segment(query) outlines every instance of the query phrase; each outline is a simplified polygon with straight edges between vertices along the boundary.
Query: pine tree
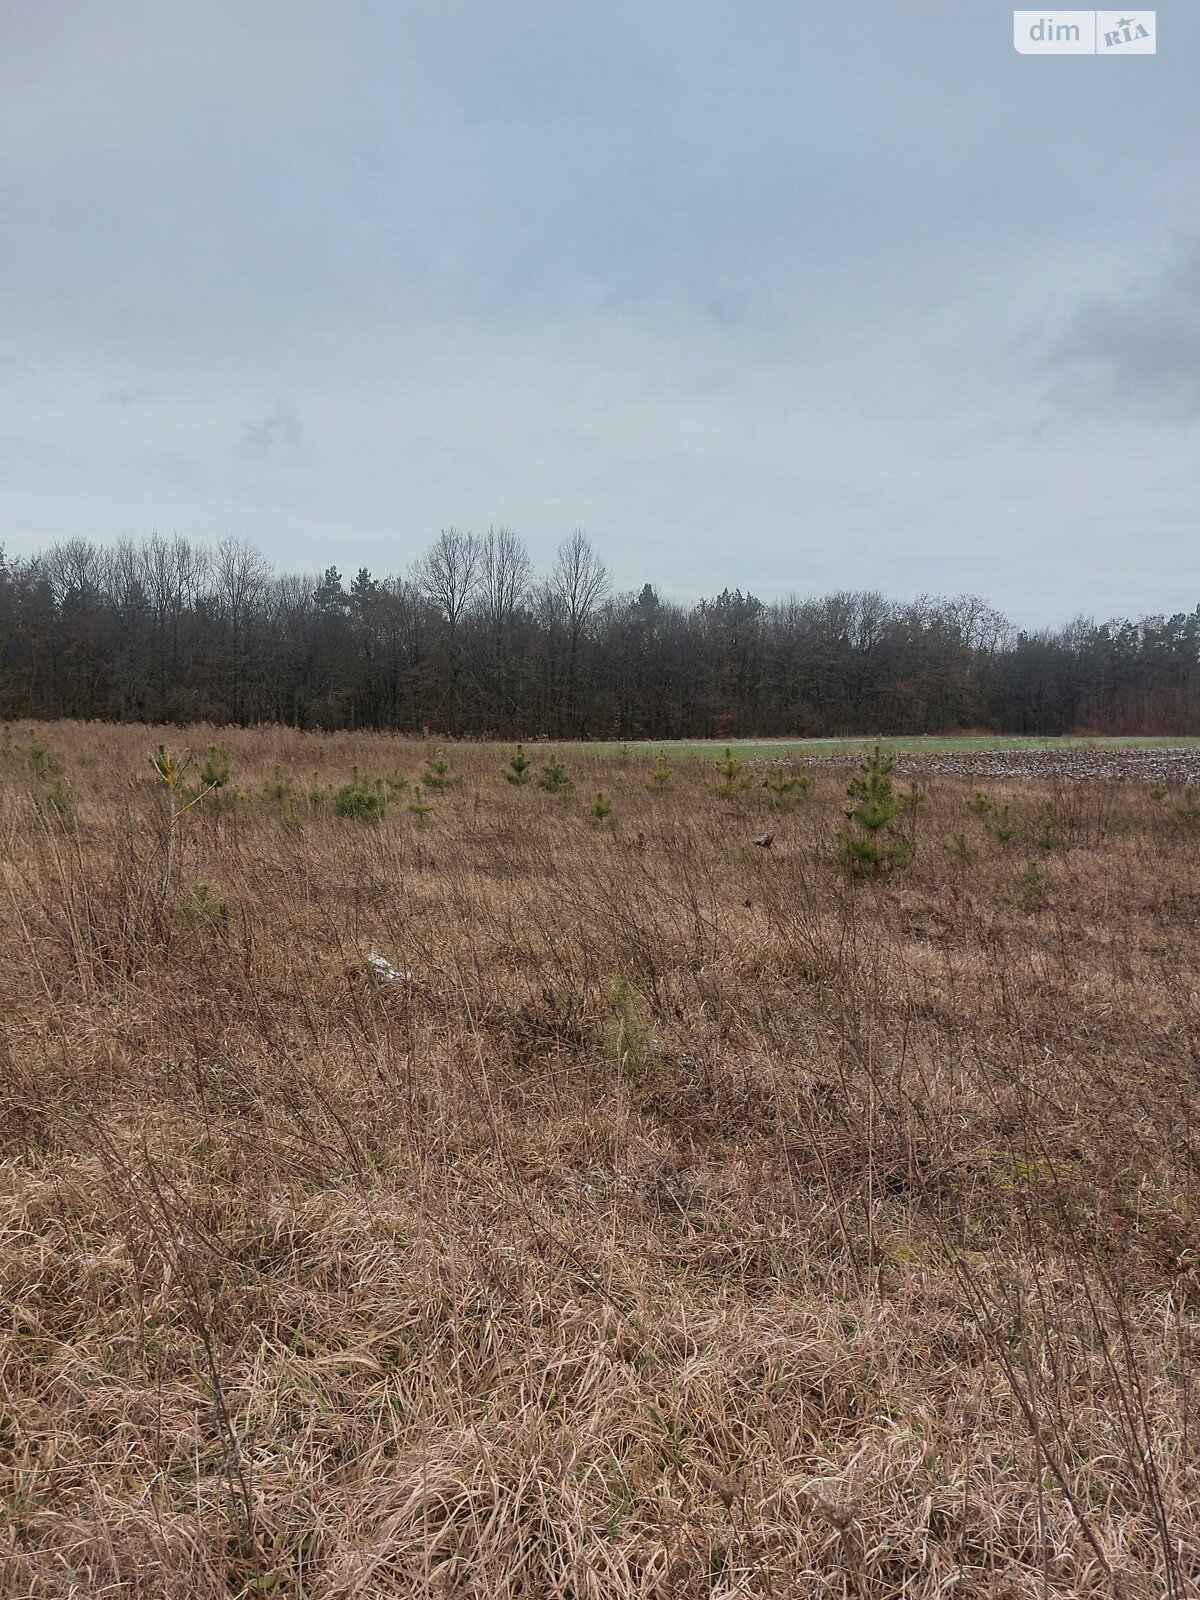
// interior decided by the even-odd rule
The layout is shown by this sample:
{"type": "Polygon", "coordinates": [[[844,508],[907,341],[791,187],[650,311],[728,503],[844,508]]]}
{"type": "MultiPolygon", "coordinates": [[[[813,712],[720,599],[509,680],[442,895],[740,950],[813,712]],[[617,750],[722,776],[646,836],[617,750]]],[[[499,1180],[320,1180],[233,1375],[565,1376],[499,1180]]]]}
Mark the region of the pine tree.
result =
{"type": "Polygon", "coordinates": [[[386,813],[388,798],[383,781],[360,772],[356,764],[352,769],[351,782],[336,789],[333,796],[333,810],[336,815],[374,823],[382,820],[386,813]]]}
{"type": "Polygon", "coordinates": [[[848,825],[837,833],[841,864],[854,876],[879,875],[907,865],[916,851],[915,841],[897,830],[897,820],[906,808],[907,797],[896,797],[892,777],[894,760],[876,745],[847,786],[847,803],[844,809],[848,825]]]}
{"type": "Polygon", "coordinates": [[[426,773],[423,780],[426,789],[437,791],[447,790],[458,785],[462,780],[451,773],[450,764],[443,751],[439,749],[434,755],[426,758],[426,773]]]}
{"type": "Polygon", "coordinates": [[[515,786],[523,786],[530,782],[529,771],[533,764],[532,760],[524,752],[523,745],[518,744],[516,752],[509,762],[509,768],[504,774],[506,781],[515,786]]]}
{"type": "Polygon", "coordinates": [[[811,773],[793,773],[781,768],[776,768],[770,773],[765,781],[768,803],[774,809],[785,809],[800,803],[805,799],[815,780],[811,773]]]}
{"type": "Polygon", "coordinates": [[[654,763],[647,772],[645,786],[651,793],[660,794],[669,792],[674,786],[674,771],[667,762],[663,752],[659,751],[654,763]]]}
{"type": "Polygon", "coordinates": [[[427,826],[428,818],[432,815],[434,808],[423,796],[421,785],[415,784],[413,791],[413,797],[407,808],[414,818],[417,828],[422,830],[427,826]]]}
{"type": "Polygon", "coordinates": [[[230,775],[230,761],[229,752],[225,747],[210,745],[200,772],[200,782],[207,789],[220,789],[228,783],[230,775]]]}
{"type": "Polygon", "coordinates": [[[538,787],[550,793],[561,795],[569,794],[573,787],[573,782],[562,763],[555,759],[544,764],[537,780],[538,787]]]}
{"type": "Polygon", "coordinates": [[[334,615],[343,613],[347,604],[347,599],[340,574],[335,566],[331,566],[324,571],[320,584],[313,592],[313,601],[318,611],[324,615],[334,615]]]}
{"type": "Polygon", "coordinates": [[[593,825],[598,827],[604,824],[612,814],[613,804],[610,798],[601,791],[598,791],[592,804],[588,810],[588,816],[593,825]]]}
{"type": "Polygon", "coordinates": [[[731,799],[751,786],[753,778],[746,768],[746,764],[732,754],[731,748],[727,746],[722,758],[713,763],[714,768],[718,775],[719,782],[706,784],[709,793],[721,799],[731,799]]]}

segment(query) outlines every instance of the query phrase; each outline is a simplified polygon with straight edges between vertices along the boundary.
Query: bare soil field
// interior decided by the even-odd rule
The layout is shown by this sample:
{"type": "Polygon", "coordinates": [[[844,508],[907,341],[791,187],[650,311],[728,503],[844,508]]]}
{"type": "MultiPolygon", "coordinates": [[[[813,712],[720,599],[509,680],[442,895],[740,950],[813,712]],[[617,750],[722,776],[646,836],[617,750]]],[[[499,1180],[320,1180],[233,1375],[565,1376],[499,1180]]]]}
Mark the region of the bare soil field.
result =
{"type": "Polygon", "coordinates": [[[7,1597],[468,1597],[472,1600],[732,1600],[736,1597],[1184,1597],[1200,1582],[1197,1365],[1200,1348],[1199,807],[1183,768],[922,770],[897,826],[893,871],[855,876],[843,865],[847,770],[819,767],[807,795],[702,767],[599,758],[548,776],[542,750],[522,783],[494,750],[367,736],[61,726],[13,730],[0,752],[0,1588],[7,1597]],[[196,756],[183,773],[147,749],[161,739],[196,756]]]}
{"type": "MultiPolygon", "coordinates": [[[[1200,782],[1200,746],[1121,745],[1115,746],[1076,744],[1045,747],[990,748],[981,740],[978,748],[960,751],[939,750],[925,751],[902,743],[894,755],[897,774],[921,776],[959,776],[964,778],[1005,780],[1029,778],[1074,782],[1092,781],[1190,785],[1200,782]]],[[[847,768],[860,760],[858,753],[845,751],[798,758],[811,767],[847,768]]]]}
{"type": "MultiPolygon", "coordinates": [[[[970,733],[956,735],[922,735],[741,739],[735,738],[665,741],[545,741],[545,749],[553,748],[568,759],[585,762],[595,759],[653,758],[661,751],[669,761],[715,761],[728,748],[739,759],[763,763],[794,760],[812,764],[843,766],[857,762],[880,741],[910,770],[972,772],[978,762],[979,775],[1088,777],[1141,779],[1167,773],[1184,782],[1200,773],[1200,737],[1078,735],[1046,736],[970,733]],[[937,765],[946,756],[966,758],[967,766],[937,765]]],[[[507,755],[507,746],[492,744],[494,754],[507,755]]]]}

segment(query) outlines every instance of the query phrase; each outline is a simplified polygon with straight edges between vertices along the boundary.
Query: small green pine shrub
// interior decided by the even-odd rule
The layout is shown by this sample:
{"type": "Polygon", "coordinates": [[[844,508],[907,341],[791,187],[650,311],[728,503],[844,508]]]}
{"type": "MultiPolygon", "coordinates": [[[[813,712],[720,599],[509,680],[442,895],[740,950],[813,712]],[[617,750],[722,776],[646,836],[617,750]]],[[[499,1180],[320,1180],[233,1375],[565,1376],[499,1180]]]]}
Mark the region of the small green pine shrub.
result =
{"type": "Polygon", "coordinates": [[[1194,825],[1200,822],[1200,798],[1195,790],[1190,787],[1185,787],[1180,802],[1175,805],[1174,810],[1175,814],[1180,820],[1189,825],[1194,825]]]}
{"type": "Polygon", "coordinates": [[[179,902],[177,908],[180,920],[193,932],[215,927],[226,922],[228,918],[228,907],[226,901],[210,883],[199,881],[190,886],[179,902]]]}
{"type": "Polygon", "coordinates": [[[605,1021],[605,1051],[607,1058],[623,1070],[637,1069],[643,1066],[648,1056],[651,1040],[645,1002],[638,990],[622,975],[617,975],[610,982],[608,989],[608,1011],[605,1021]]]}
{"type": "Polygon", "coordinates": [[[1011,805],[1005,804],[993,809],[993,813],[984,824],[986,834],[995,842],[1002,845],[1010,844],[1017,833],[1011,819],[1011,805]]]}
{"type": "Polygon", "coordinates": [[[280,767],[277,763],[273,769],[272,777],[264,782],[263,793],[266,799],[277,804],[281,804],[289,798],[293,791],[293,780],[283,775],[280,767]]]}
{"type": "Polygon", "coordinates": [[[977,852],[965,833],[960,831],[943,842],[943,849],[953,859],[965,863],[971,860],[976,856],[977,852]]]}
{"type": "Polygon", "coordinates": [[[49,746],[43,743],[36,729],[31,728],[28,735],[27,760],[31,770],[38,777],[57,777],[62,771],[62,767],[53,754],[49,746]]]}
{"type": "Polygon", "coordinates": [[[993,803],[987,795],[981,791],[977,791],[964,803],[967,809],[977,815],[983,817],[990,815],[995,808],[993,803]]]}
{"type": "Polygon", "coordinates": [[[907,866],[915,853],[915,844],[903,835],[897,834],[881,836],[870,834],[856,834],[843,830],[839,835],[841,850],[841,864],[853,876],[875,876],[907,866]]]}
{"type": "Polygon", "coordinates": [[[1165,784],[1161,782],[1155,782],[1149,786],[1148,792],[1151,799],[1160,804],[1168,797],[1169,791],[1169,787],[1165,784]]]}
{"type": "Polygon", "coordinates": [[[230,775],[230,757],[227,749],[210,744],[199,774],[201,786],[204,790],[218,791],[228,784],[230,775]]]}
{"type": "Polygon", "coordinates": [[[907,866],[915,853],[915,840],[899,831],[898,822],[908,797],[896,797],[892,779],[894,760],[876,745],[847,786],[846,827],[838,831],[839,859],[844,869],[854,876],[875,876],[907,866]]]}
{"type": "Polygon", "coordinates": [[[772,809],[781,810],[796,806],[805,800],[815,781],[812,774],[805,772],[791,772],[783,768],[775,768],[768,775],[765,782],[768,804],[772,809]]]}
{"type": "Polygon", "coordinates": [[[598,827],[604,824],[611,816],[613,809],[613,804],[610,798],[602,792],[598,791],[592,804],[588,809],[588,818],[593,825],[598,827]]]}
{"type": "Polygon", "coordinates": [[[59,773],[53,776],[40,798],[38,807],[42,814],[64,831],[71,831],[75,825],[75,796],[71,783],[59,773]]]}
{"type": "Polygon", "coordinates": [[[1017,889],[1014,902],[1020,910],[1027,914],[1031,914],[1041,908],[1045,902],[1045,875],[1039,864],[1031,860],[1024,868],[1017,881],[1017,889]]]}
{"type": "Polygon", "coordinates": [[[557,760],[545,762],[537,779],[537,786],[545,791],[555,795],[566,796],[572,792],[574,785],[563,764],[557,760]]]}
{"type": "Polygon", "coordinates": [[[730,747],[726,747],[722,757],[712,764],[718,776],[718,781],[707,783],[706,788],[711,795],[721,799],[733,799],[751,786],[754,780],[745,763],[733,755],[730,747]]]}
{"type": "Polygon", "coordinates": [[[413,791],[413,796],[407,807],[408,811],[413,817],[417,828],[422,830],[427,826],[429,817],[433,814],[434,808],[425,798],[420,784],[415,784],[413,791]]]}
{"type": "Polygon", "coordinates": [[[667,763],[664,752],[660,751],[646,775],[645,786],[648,791],[655,794],[663,794],[671,791],[674,786],[674,769],[667,763]]]}
{"type": "Polygon", "coordinates": [[[332,801],[334,813],[340,817],[347,817],[366,822],[378,823],[385,817],[388,800],[388,796],[382,780],[359,772],[359,768],[354,765],[350,782],[336,789],[332,801]]]}
{"type": "Polygon", "coordinates": [[[434,755],[426,758],[426,772],[423,779],[423,785],[427,790],[438,791],[448,790],[461,784],[461,777],[452,774],[450,763],[443,751],[439,749],[434,755]]]}
{"type": "Polygon", "coordinates": [[[526,755],[522,744],[518,744],[516,751],[510,760],[504,776],[508,783],[515,786],[524,786],[530,782],[530,769],[533,764],[532,759],[526,755]]]}
{"type": "Polygon", "coordinates": [[[926,805],[928,797],[925,792],[921,790],[915,781],[911,781],[908,788],[897,798],[897,803],[900,813],[907,816],[915,816],[922,806],[926,805]]]}

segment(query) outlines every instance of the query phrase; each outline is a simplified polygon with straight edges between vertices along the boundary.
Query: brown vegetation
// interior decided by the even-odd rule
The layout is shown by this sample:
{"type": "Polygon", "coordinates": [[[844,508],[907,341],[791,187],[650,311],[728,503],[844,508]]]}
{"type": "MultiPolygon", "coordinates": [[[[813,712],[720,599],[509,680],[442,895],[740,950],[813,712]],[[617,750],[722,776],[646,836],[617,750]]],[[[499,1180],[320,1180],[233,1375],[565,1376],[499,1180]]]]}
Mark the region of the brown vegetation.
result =
{"type": "MultiPolygon", "coordinates": [[[[910,865],[857,880],[836,865],[847,774],[827,770],[785,806],[759,786],[714,795],[711,770],[680,765],[654,789],[641,761],[573,764],[563,785],[506,775],[494,752],[389,739],[250,731],[228,734],[229,777],[177,818],[171,875],[165,876],[166,795],[147,751],[166,733],[60,724],[35,739],[19,728],[0,754],[0,1592],[4,1596],[571,1597],[1184,1596],[1200,1576],[1195,1373],[1200,1341],[1200,1184],[1196,1173],[1199,806],[1178,787],[929,778],[910,865]]],[[[192,730],[194,791],[212,733],[192,730]]]]}

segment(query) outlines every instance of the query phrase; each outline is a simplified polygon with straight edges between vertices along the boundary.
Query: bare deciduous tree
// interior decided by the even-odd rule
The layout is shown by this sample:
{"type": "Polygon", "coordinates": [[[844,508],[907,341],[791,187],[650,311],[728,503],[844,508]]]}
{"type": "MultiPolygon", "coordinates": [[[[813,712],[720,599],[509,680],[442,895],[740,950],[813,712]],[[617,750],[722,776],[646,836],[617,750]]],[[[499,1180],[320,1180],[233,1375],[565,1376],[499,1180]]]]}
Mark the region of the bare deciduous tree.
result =
{"type": "Polygon", "coordinates": [[[212,571],[214,596],[218,610],[229,628],[231,637],[230,667],[231,711],[234,722],[242,721],[244,716],[243,683],[246,660],[246,625],[262,601],[272,574],[261,552],[245,541],[227,538],[217,546],[212,571]]]}
{"type": "Polygon", "coordinates": [[[440,609],[452,633],[456,631],[467,607],[478,590],[481,573],[481,542],[471,533],[451,527],[441,531],[438,538],[412,568],[412,580],[429,601],[440,609]]]}
{"type": "Polygon", "coordinates": [[[533,566],[523,541],[510,529],[502,525],[489,531],[481,546],[480,579],[480,592],[484,616],[493,634],[500,635],[511,626],[516,614],[529,597],[533,579],[533,566]]]}
{"type": "Polygon", "coordinates": [[[549,587],[561,610],[561,614],[571,636],[578,640],[609,591],[609,575],[584,533],[578,529],[559,546],[549,581],[549,587]]]}
{"type": "Polygon", "coordinates": [[[569,724],[573,732],[579,731],[580,723],[578,704],[578,673],[580,646],[585,632],[609,592],[609,574],[582,530],[577,529],[559,547],[547,586],[553,611],[557,613],[566,631],[568,644],[567,711],[569,724]]]}

